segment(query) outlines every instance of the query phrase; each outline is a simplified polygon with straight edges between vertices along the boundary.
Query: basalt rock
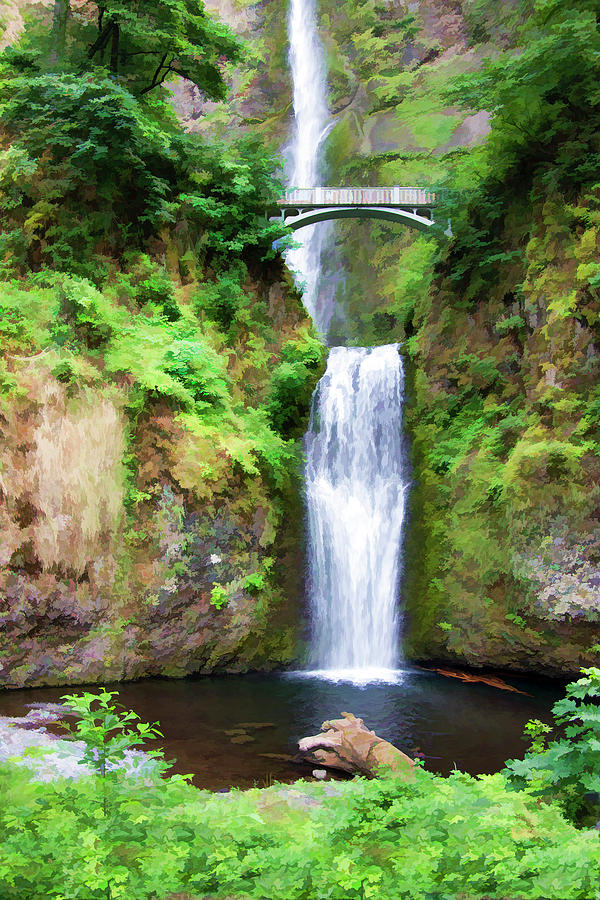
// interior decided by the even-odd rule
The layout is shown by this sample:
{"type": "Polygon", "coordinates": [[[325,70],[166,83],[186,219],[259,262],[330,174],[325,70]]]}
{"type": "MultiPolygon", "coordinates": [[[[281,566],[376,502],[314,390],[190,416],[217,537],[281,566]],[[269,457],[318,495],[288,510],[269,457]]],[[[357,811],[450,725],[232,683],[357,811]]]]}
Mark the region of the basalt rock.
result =
{"type": "Polygon", "coordinates": [[[413,780],[414,761],[400,750],[367,729],[362,719],[356,717],[351,713],[343,712],[341,719],[323,722],[321,734],[304,738],[299,741],[298,761],[316,763],[322,767],[339,770],[351,774],[358,773],[373,777],[389,770],[406,780],[413,780]]]}

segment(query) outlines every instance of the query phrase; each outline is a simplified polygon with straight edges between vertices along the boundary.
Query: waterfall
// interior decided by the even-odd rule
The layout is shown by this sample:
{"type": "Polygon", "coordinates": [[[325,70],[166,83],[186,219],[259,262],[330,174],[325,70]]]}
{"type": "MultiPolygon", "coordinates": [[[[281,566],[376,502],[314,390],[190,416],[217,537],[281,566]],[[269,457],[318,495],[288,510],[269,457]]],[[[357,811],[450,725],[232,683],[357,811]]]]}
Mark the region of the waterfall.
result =
{"type": "MultiPolygon", "coordinates": [[[[290,0],[288,19],[289,57],[293,86],[294,129],[291,143],[287,149],[289,183],[296,188],[313,188],[320,185],[322,176],[321,155],[324,140],[332,124],[327,105],[326,69],[324,51],[317,31],[315,0],[290,0]]],[[[325,222],[303,228],[296,238],[300,246],[287,252],[287,261],[300,283],[304,285],[303,301],[319,332],[326,335],[333,313],[333,298],[325,296],[319,289],[321,274],[321,256],[324,248],[333,233],[332,224],[325,222]]]]}
{"type": "Polygon", "coordinates": [[[310,585],[314,632],[316,669],[329,671],[330,675],[365,681],[388,676],[398,665],[399,622],[396,603],[401,560],[401,541],[408,482],[402,436],[403,368],[396,344],[369,349],[336,347],[330,351],[327,368],[314,396],[309,429],[305,439],[306,457],[306,495],[308,508],[310,585]]]}
{"type": "MultiPolygon", "coordinates": [[[[305,438],[310,590],[314,632],[314,662],[320,674],[363,682],[380,678],[392,679],[398,663],[399,624],[397,606],[402,527],[407,486],[401,429],[404,372],[396,344],[372,349],[334,347],[330,352],[327,369],[313,397],[310,428],[305,438]]],[[[320,186],[320,152],[331,124],[326,98],[326,70],[324,53],[317,30],[315,0],[290,0],[288,20],[289,58],[293,82],[294,131],[287,153],[290,185],[299,188],[320,186]]],[[[303,301],[319,332],[326,336],[333,316],[333,297],[323,290],[321,256],[333,229],[329,222],[303,228],[297,236],[302,246],[289,252],[287,260],[299,280],[304,282],[303,301]]]]}

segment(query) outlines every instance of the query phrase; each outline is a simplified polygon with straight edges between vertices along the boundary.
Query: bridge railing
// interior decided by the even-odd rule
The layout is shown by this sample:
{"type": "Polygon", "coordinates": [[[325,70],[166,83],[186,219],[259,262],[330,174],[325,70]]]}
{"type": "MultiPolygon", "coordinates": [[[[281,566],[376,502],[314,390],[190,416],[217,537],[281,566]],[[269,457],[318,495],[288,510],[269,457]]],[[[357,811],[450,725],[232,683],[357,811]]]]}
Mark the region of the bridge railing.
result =
{"type": "Polygon", "coordinates": [[[435,193],[414,187],[393,186],[377,188],[348,188],[326,187],[304,188],[287,191],[277,204],[281,207],[341,206],[353,205],[362,206],[400,205],[432,207],[437,202],[435,193]]]}

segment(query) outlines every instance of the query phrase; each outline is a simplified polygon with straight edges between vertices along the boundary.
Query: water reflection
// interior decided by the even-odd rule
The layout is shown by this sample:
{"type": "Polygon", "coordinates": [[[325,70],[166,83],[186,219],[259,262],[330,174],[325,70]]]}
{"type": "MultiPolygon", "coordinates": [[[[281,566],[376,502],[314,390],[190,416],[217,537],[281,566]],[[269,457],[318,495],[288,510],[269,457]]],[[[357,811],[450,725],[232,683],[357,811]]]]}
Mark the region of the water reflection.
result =
{"type": "MultiPolygon", "coordinates": [[[[467,684],[423,670],[406,670],[399,682],[362,685],[298,674],[195,677],[182,680],[152,679],[106,686],[119,692],[119,701],[146,721],[159,721],[165,738],[161,743],[168,758],[177,757],[176,772],[195,774],[195,785],[210,788],[263,786],[273,779],[290,781],[310,774],[310,767],[299,768],[290,759],[300,738],[318,732],[322,722],[348,711],[364,719],[366,726],[410,755],[423,755],[427,769],[446,774],[455,767],[473,774],[496,772],[507,758],[522,756],[526,745],[521,736],[525,722],[532,717],[551,722],[550,706],[565,693],[561,684],[506,677],[506,681],[529,695],[512,693],[479,683],[467,684]]],[[[23,715],[29,702],[56,702],[62,695],[84,689],[61,687],[0,693],[0,715],[23,715]]]]}

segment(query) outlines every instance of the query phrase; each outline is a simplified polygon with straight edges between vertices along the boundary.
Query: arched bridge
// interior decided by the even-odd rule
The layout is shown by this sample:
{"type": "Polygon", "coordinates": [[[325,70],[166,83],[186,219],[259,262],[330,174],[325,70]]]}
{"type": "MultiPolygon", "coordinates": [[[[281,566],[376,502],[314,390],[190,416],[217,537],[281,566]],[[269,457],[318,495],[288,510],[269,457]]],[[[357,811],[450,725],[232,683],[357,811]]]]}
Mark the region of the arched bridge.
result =
{"type": "MultiPolygon", "coordinates": [[[[436,205],[436,195],[429,191],[414,187],[395,186],[376,188],[349,188],[321,187],[290,190],[277,202],[278,214],[271,217],[283,219],[284,223],[294,230],[326,220],[355,217],[380,219],[399,223],[424,232],[434,224],[434,209],[436,205]]],[[[451,234],[449,222],[446,234],[451,234]]]]}

